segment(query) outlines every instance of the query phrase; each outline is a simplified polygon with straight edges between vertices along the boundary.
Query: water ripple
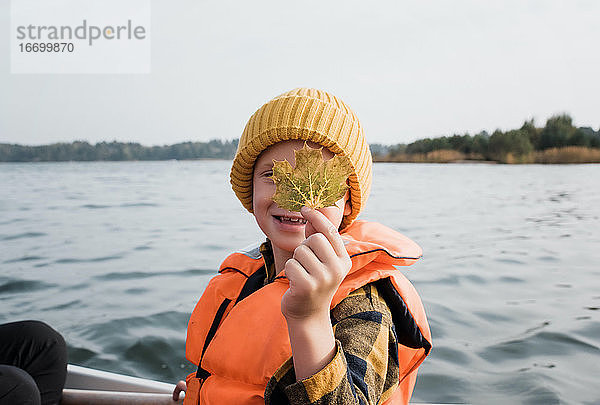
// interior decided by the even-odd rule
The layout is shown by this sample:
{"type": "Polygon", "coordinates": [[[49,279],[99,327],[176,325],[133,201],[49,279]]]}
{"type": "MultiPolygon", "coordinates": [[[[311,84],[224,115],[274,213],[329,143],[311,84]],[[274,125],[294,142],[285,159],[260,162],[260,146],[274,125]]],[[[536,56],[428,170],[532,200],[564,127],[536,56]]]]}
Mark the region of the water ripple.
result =
{"type": "Polygon", "coordinates": [[[0,285],[0,294],[13,293],[28,292],[45,289],[51,288],[56,286],[56,284],[51,284],[39,281],[33,280],[12,280],[0,285]]]}
{"type": "Polygon", "coordinates": [[[550,405],[562,403],[560,396],[551,389],[557,385],[548,377],[537,373],[527,373],[521,372],[514,376],[511,376],[494,383],[493,386],[500,392],[510,395],[514,398],[518,398],[521,400],[517,403],[530,404],[550,405]]]}
{"type": "Polygon", "coordinates": [[[524,279],[510,276],[503,276],[498,278],[498,281],[505,283],[522,283],[526,281],[524,279]]]}
{"type": "Polygon", "coordinates": [[[497,363],[512,360],[520,360],[534,356],[548,356],[565,355],[579,351],[585,351],[591,353],[600,354],[600,348],[593,344],[563,333],[555,332],[539,332],[527,338],[511,340],[492,345],[479,352],[480,357],[491,362],[497,363]]]}
{"type": "Polygon", "coordinates": [[[451,364],[455,364],[466,365],[471,363],[469,356],[462,351],[454,349],[450,347],[446,346],[439,346],[435,348],[436,357],[442,360],[451,364]]]}
{"type": "Polygon", "coordinates": [[[81,205],[80,208],[95,209],[102,209],[109,208],[113,207],[111,205],[95,204],[83,204],[85,205],[81,205]]]}
{"type": "Polygon", "coordinates": [[[113,272],[96,276],[93,278],[99,280],[118,280],[141,279],[163,276],[186,276],[195,275],[216,275],[216,270],[212,269],[188,269],[190,270],[176,271],[150,272],[135,271],[133,272],[113,272]]]}
{"type": "Polygon", "coordinates": [[[4,241],[13,240],[24,238],[32,238],[37,237],[46,236],[47,234],[43,232],[24,232],[26,233],[22,233],[11,235],[5,236],[1,239],[0,240],[6,240],[4,241]]]}
{"type": "Polygon", "coordinates": [[[37,256],[21,256],[23,257],[12,259],[10,259],[3,262],[4,264],[23,262],[28,261],[32,261],[45,259],[45,257],[37,256]]]}
{"type": "Polygon", "coordinates": [[[82,302],[79,300],[74,300],[69,302],[50,307],[44,308],[43,311],[55,311],[62,310],[82,305],[82,302]]]}
{"type": "Polygon", "coordinates": [[[113,255],[86,259],[66,258],[55,260],[54,263],[61,264],[84,263],[102,262],[112,260],[120,259],[124,257],[124,254],[116,254],[118,255],[113,255]]]}
{"type": "Polygon", "coordinates": [[[0,221],[0,225],[6,225],[11,224],[17,222],[27,221],[27,219],[25,218],[15,218],[8,220],[4,221],[0,221]]]}

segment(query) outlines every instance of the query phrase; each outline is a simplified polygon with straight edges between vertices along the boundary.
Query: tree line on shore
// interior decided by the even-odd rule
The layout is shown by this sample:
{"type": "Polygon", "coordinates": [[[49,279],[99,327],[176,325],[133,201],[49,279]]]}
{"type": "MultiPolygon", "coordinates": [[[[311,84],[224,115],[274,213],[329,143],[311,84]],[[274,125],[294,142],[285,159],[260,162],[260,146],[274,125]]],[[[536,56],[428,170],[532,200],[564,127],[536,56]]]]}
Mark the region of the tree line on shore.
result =
{"type": "Polygon", "coordinates": [[[371,145],[375,161],[406,162],[437,162],[463,160],[471,160],[492,161],[504,163],[569,163],[600,162],[600,131],[595,131],[589,127],[575,127],[570,116],[566,114],[552,116],[546,121],[546,125],[541,128],[536,127],[533,120],[525,121],[520,128],[507,131],[496,130],[490,135],[486,130],[472,136],[468,134],[421,139],[408,144],[399,144],[391,146],[379,145],[371,145]]]}
{"type": "Polygon", "coordinates": [[[230,141],[212,140],[205,142],[187,142],[170,145],[156,146],[144,146],[138,143],[106,142],[100,142],[93,145],[84,141],[77,141],[70,143],[59,143],[37,146],[28,146],[13,144],[0,144],[0,161],[5,162],[67,161],[115,161],[138,160],[159,160],[216,159],[231,159],[237,149],[238,139],[230,141]]]}
{"type": "MultiPolygon", "coordinates": [[[[533,120],[525,121],[521,128],[507,131],[496,130],[491,135],[485,131],[473,135],[465,134],[421,139],[411,143],[391,145],[371,144],[374,161],[391,162],[447,162],[465,160],[491,161],[505,163],[573,163],[600,162],[600,132],[588,127],[575,127],[570,116],[566,114],[550,117],[543,128],[536,127],[533,120]]],[[[170,145],[156,146],[144,146],[138,143],[100,142],[93,145],[84,141],[36,146],[29,146],[14,144],[0,144],[0,162],[75,161],[169,160],[204,159],[232,159],[237,148],[238,138],[231,141],[213,140],[206,142],[187,142],[170,145]]]]}

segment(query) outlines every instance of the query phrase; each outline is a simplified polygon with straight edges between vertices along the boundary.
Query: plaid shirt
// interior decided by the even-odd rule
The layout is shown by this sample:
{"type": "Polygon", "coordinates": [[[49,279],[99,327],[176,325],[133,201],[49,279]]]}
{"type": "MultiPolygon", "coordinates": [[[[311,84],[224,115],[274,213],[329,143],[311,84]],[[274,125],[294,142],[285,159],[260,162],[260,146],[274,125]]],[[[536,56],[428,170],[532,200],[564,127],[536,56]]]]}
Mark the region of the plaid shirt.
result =
{"type": "MultiPolygon", "coordinates": [[[[331,317],[337,349],[336,354],[329,364],[311,377],[297,382],[291,357],[277,370],[268,383],[265,392],[265,403],[269,405],[290,404],[381,404],[390,397],[398,385],[399,371],[396,333],[389,308],[373,283],[367,285],[354,291],[331,311],[331,317]]],[[[274,263],[270,244],[268,240],[259,248],[265,259],[267,274],[266,283],[275,277],[274,263]]]]}

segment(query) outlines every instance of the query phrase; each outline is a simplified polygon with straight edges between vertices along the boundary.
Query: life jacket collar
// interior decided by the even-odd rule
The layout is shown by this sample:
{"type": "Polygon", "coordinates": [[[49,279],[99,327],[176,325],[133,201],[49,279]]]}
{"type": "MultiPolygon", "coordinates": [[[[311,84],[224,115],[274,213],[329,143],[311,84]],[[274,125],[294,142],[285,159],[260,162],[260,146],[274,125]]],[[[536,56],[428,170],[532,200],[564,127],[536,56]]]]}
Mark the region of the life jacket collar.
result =
{"type": "MultiPolygon", "coordinates": [[[[407,266],[413,264],[422,257],[422,249],[418,244],[400,233],[380,223],[357,220],[343,230],[341,235],[349,254],[353,261],[353,265],[350,271],[352,273],[357,270],[372,262],[397,266],[407,266]]],[[[259,249],[261,243],[255,243],[228,256],[220,266],[219,272],[232,271],[240,272],[248,277],[265,264],[259,249]],[[242,257],[248,265],[240,268],[239,264],[242,257]]]]}

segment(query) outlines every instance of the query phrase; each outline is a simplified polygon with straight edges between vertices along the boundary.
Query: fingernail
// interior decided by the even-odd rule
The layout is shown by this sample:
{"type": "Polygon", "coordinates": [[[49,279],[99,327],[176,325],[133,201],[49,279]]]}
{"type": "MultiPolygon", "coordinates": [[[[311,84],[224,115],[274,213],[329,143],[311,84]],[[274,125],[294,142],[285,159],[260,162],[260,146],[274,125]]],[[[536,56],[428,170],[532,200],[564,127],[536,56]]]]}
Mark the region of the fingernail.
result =
{"type": "Polygon", "coordinates": [[[310,208],[306,206],[302,206],[304,207],[301,207],[301,213],[304,213],[302,214],[310,212],[310,208]]]}

